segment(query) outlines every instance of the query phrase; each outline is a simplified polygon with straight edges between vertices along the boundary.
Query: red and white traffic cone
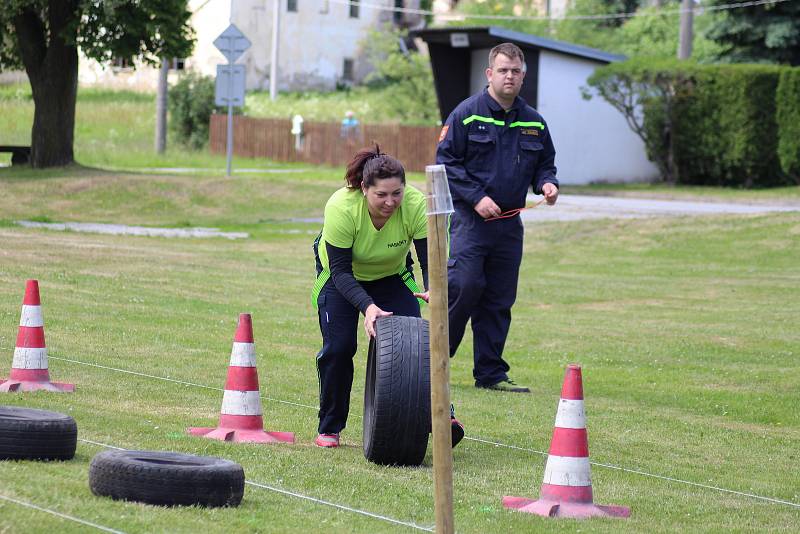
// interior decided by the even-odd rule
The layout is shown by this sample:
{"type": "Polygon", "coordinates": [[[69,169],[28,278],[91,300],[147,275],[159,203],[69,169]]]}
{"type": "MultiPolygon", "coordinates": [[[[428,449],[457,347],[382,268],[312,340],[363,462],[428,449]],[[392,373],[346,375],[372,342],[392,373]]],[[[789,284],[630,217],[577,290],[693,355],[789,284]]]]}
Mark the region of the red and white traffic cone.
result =
{"type": "Polygon", "coordinates": [[[49,377],[47,351],[45,342],[43,321],[37,280],[27,280],[15,350],[9,379],[4,381],[0,382],[0,392],[20,392],[42,390],[57,392],[73,392],[75,388],[74,384],[60,383],[51,382],[49,377]]]}
{"type": "Polygon", "coordinates": [[[594,516],[617,517],[630,517],[630,509],[626,507],[594,505],[593,499],[588,448],[588,440],[585,422],[581,369],[579,365],[569,365],[566,371],[552,439],[539,500],[533,500],[521,497],[503,497],[503,507],[547,517],[589,518],[594,516]]]}
{"type": "Polygon", "coordinates": [[[294,443],[295,439],[293,432],[264,432],[252,328],[251,314],[240,314],[231,354],[218,428],[189,428],[188,432],[193,435],[225,441],[252,443],[266,443],[283,442],[294,443]]]}

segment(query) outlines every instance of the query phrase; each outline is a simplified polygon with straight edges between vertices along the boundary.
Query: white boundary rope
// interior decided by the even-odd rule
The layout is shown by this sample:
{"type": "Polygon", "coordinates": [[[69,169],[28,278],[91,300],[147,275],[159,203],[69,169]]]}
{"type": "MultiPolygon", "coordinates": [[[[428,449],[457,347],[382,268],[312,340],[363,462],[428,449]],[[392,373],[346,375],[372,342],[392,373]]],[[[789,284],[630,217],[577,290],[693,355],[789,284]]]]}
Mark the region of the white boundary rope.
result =
{"type": "MultiPolygon", "coordinates": [[[[640,475],[648,477],[687,485],[760,500],[777,504],[785,505],[800,509],[800,503],[792,502],[715,486],[708,485],[671,477],[649,473],[644,471],[591,461],[591,465],[640,475]]],[[[48,356],[50,359],[62,361],[150,378],[219,391],[224,391],[223,389],[174,379],[85,362],[60,357],[48,356]]],[[[524,452],[530,452],[546,456],[548,452],[472,437],[463,438],[467,440],[524,452]]],[[[260,397],[266,400],[315,410],[319,407],[268,397],[260,397]]],[[[427,530],[423,527],[415,526],[415,528],[427,530]]],[[[336,507],[340,506],[330,503],[325,503],[336,507]]],[[[409,526],[414,524],[398,522],[409,526]]],[[[361,417],[355,413],[355,417],[361,417]]]]}
{"type": "Polygon", "coordinates": [[[0,494],[0,499],[22,506],[37,510],[43,512],[87,526],[106,532],[117,534],[126,534],[122,531],[116,530],[83,520],[79,518],[62,513],[49,509],[30,503],[16,499],[0,494]]]}
{"type": "Polygon", "coordinates": [[[246,483],[257,487],[266,489],[286,495],[333,507],[342,510],[389,522],[395,524],[405,526],[419,530],[430,532],[434,532],[434,528],[421,526],[414,523],[406,522],[398,520],[388,517],[334,503],[297,493],[254,482],[246,481],[246,483]]]}
{"type": "MultiPolygon", "coordinates": [[[[425,527],[409,522],[399,520],[389,517],[327,501],[306,495],[290,491],[264,484],[245,480],[245,483],[252,486],[276,492],[285,495],[310,501],[319,504],[321,504],[345,511],[362,515],[394,524],[404,526],[423,531],[433,532],[432,528],[425,527]]],[[[118,450],[128,450],[123,448],[90,440],[79,438],[79,441],[102,447],[118,450]]]]}

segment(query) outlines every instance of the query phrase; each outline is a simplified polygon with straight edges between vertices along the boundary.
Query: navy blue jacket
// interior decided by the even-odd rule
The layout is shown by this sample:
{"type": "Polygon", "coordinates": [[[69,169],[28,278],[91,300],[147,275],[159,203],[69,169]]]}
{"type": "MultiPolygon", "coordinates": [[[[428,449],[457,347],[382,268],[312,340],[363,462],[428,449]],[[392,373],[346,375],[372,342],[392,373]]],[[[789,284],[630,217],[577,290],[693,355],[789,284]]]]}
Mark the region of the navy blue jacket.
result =
{"type": "Polygon", "coordinates": [[[489,94],[487,88],[458,104],[449,116],[442,130],[437,151],[437,163],[445,165],[455,208],[471,209],[485,196],[489,196],[503,211],[524,207],[529,186],[537,194],[541,194],[544,183],[558,184],[554,162],[555,152],[549,130],[540,114],[518,96],[507,112],[489,94]]]}

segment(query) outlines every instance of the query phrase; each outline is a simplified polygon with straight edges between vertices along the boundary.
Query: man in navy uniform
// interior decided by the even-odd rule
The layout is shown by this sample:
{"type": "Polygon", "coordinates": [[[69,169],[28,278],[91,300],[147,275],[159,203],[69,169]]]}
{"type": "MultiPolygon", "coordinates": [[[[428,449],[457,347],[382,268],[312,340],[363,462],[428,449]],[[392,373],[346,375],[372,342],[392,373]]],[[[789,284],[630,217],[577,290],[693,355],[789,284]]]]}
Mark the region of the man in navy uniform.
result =
{"type": "Polygon", "coordinates": [[[526,196],[530,187],[552,205],[558,197],[554,149],[549,130],[542,116],[519,96],[526,70],[523,52],[513,43],[502,43],[489,52],[489,65],[485,72],[488,84],[485,89],[460,103],[451,113],[441,131],[437,153],[437,162],[446,166],[455,211],[450,222],[450,255],[448,263],[449,322],[450,356],[455,355],[470,319],[473,333],[474,378],[476,387],[504,391],[528,393],[531,389],[515,383],[508,377],[509,366],[502,356],[511,321],[511,308],[515,300],[523,246],[523,225],[517,210],[525,206],[526,196]]]}

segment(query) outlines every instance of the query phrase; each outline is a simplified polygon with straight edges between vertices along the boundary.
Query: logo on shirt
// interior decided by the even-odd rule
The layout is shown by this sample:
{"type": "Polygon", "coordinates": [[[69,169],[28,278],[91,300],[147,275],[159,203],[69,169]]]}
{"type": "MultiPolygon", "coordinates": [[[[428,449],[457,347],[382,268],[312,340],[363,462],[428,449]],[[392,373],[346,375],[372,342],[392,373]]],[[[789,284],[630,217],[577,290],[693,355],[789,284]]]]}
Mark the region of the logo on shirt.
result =
{"type": "Polygon", "coordinates": [[[406,240],[404,239],[402,240],[391,243],[390,242],[387,246],[390,248],[394,248],[402,246],[406,244],[406,240]]]}
{"type": "Polygon", "coordinates": [[[540,132],[536,129],[521,129],[521,134],[524,135],[529,135],[538,136],[540,132]]]}
{"type": "Polygon", "coordinates": [[[441,143],[445,138],[449,129],[449,125],[445,125],[442,129],[439,136],[438,142],[441,143]]]}

